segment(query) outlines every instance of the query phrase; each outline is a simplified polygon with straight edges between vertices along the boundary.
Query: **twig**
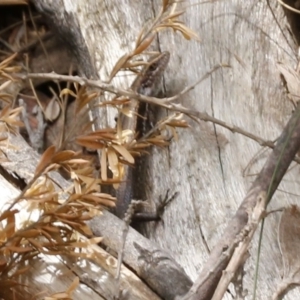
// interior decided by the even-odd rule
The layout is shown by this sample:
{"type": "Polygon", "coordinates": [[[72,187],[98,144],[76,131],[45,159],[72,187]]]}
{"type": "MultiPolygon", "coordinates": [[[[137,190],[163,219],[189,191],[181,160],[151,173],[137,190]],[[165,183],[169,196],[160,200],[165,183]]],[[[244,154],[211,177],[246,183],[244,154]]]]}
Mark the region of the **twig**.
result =
{"type": "MultiPolygon", "coordinates": [[[[194,88],[195,86],[203,81],[216,70],[223,66],[227,67],[229,65],[216,65],[199,80],[183,90],[175,96],[166,98],[158,98],[145,96],[122,88],[117,88],[113,85],[99,80],[90,80],[86,78],[77,76],[61,75],[54,73],[39,73],[17,74],[14,76],[22,80],[29,79],[38,79],[42,78],[46,79],[59,80],[77,83],[84,86],[88,86],[100,89],[116,95],[123,96],[159,106],[169,110],[183,113],[192,118],[197,118],[206,122],[211,122],[227,129],[234,133],[238,133],[247,137],[255,141],[262,146],[266,146],[273,149],[275,145],[273,141],[265,140],[260,137],[238,127],[227,123],[211,116],[206,113],[189,109],[180,104],[172,103],[176,100],[194,88]]],[[[294,161],[300,164],[300,158],[294,158],[294,161]]]]}
{"type": "Polygon", "coordinates": [[[230,66],[231,65],[223,64],[219,64],[215,66],[210,70],[202,77],[197,81],[193,84],[187,87],[180,92],[176,95],[175,96],[163,99],[161,100],[164,102],[173,102],[190,91],[192,90],[203,81],[209,77],[209,76],[220,68],[224,68],[222,67],[229,68],[230,66]]]}

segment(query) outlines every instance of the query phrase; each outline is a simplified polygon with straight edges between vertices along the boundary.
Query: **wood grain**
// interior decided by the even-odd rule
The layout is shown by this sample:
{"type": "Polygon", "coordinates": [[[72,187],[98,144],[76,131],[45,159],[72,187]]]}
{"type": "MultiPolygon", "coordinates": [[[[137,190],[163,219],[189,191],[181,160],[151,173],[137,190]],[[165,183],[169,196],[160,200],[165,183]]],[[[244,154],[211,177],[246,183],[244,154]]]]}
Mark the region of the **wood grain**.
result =
{"type": "MultiPolygon", "coordinates": [[[[232,0],[220,2],[213,2],[200,5],[198,1],[190,1],[185,3],[188,7],[187,12],[183,19],[201,38],[201,42],[184,40],[182,36],[169,32],[160,34],[157,47],[171,52],[170,65],[166,72],[165,81],[167,95],[173,95],[202,76],[215,64],[226,63],[231,65],[231,69],[219,70],[202,84],[180,99],[181,103],[190,108],[208,113],[229,123],[239,126],[268,140],[274,139],[279,135],[292,112],[292,106],[287,100],[276,66],[278,61],[296,68],[296,47],[288,31],[288,24],[282,8],[276,3],[272,3],[272,8],[283,29],[279,28],[266,2],[246,2],[232,0]]],[[[145,192],[148,198],[156,199],[168,189],[179,192],[178,198],[170,204],[164,215],[164,224],[152,224],[147,226],[148,236],[165,249],[169,249],[191,278],[196,279],[208,256],[206,245],[211,249],[222,235],[224,229],[236,211],[252,181],[252,177],[243,178],[243,171],[250,161],[260,148],[255,142],[211,124],[199,125],[190,120],[191,129],[179,131],[179,140],[173,142],[168,149],[154,149],[148,159],[148,167],[145,171],[147,179],[145,192]],[[225,146],[220,139],[220,135],[228,141],[225,146]]],[[[97,76],[104,80],[119,57],[130,51],[137,35],[143,24],[157,12],[160,1],[92,1],[77,0],[72,2],[57,1],[57,5],[65,5],[65,18],[70,17],[73,32],[81,42],[81,47],[75,51],[83,73],[88,77],[97,76]]],[[[272,214],[266,220],[260,263],[260,278],[257,293],[257,299],[268,299],[280,277],[281,262],[276,237],[276,229],[280,214],[272,214]]],[[[245,288],[252,294],[255,261],[257,256],[257,236],[256,234],[246,267],[244,279],[245,288]]],[[[295,167],[284,179],[280,186],[281,190],[298,193],[298,171],[295,167]]],[[[278,191],[272,200],[269,209],[275,209],[291,203],[297,203],[298,197],[278,191]]],[[[98,126],[105,126],[112,123],[116,112],[102,111],[98,121],[98,126]]],[[[265,156],[261,156],[250,168],[251,173],[257,173],[263,165],[265,156]]],[[[49,11],[60,11],[53,1],[34,1],[39,7],[47,3],[49,11]]],[[[126,85],[128,78],[118,77],[114,83],[126,85]]],[[[285,299],[297,299],[295,290],[287,295],[285,299]]],[[[58,18],[52,14],[49,18],[58,18]]]]}

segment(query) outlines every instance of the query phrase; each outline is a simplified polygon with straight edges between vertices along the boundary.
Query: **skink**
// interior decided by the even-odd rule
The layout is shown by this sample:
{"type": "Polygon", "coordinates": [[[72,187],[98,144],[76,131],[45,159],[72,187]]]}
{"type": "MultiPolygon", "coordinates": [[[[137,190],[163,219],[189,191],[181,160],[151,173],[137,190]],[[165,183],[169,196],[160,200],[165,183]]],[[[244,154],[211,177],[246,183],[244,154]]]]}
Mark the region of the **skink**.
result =
{"type": "MultiPolygon", "coordinates": [[[[153,96],[157,85],[160,81],[169,61],[170,53],[166,51],[161,53],[161,54],[152,60],[136,78],[131,87],[133,91],[146,96],[153,96]]],[[[124,170],[122,180],[116,192],[116,196],[117,200],[115,213],[119,218],[123,219],[124,216],[133,197],[133,168],[124,164],[124,170]]],[[[125,107],[126,111],[130,111],[131,117],[127,116],[122,112],[118,118],[118,125],[121,126],[121,130],[128,130],[132,131],[131,140],[127,141],[129,143],[136,138],[137,128],[137,121],[140,104],[139,100],[131,99],[125,107]]]]}

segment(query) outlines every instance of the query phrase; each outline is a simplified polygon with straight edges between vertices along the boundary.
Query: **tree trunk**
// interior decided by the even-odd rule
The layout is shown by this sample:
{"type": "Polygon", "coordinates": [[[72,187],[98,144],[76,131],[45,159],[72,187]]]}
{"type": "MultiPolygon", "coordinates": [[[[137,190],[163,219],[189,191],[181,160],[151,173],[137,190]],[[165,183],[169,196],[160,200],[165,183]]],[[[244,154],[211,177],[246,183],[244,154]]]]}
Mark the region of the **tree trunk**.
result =
{"type": "MultiPolygon", "coordinates": [[[[219,69],[188,93],[181,96],[178,102],[191,110],[204,112],[229,124],[235,125],[266,140],[274,140],[279,136],[292,113],[293,107],[286,95],[276,63],[281,62],[294,69],[297,63],[296,44],[290,33],[288,20],[282,7],[277,2],[270,5],[266,2],[244,2],[233,0],[200,4],[188,2],[181,4],[188,9],[180,18],[185,24],[197,33],[202,41],[188,40],[170,30],[160,33],[155,41],[155,50],[171,52],[171,59],[164,78],[166,96],[173,96],[199,79],[217,64],[227,64],[231,67],[219,69]]],[[[262,153],[254,160],[255,156],[262,148],[256,141],[217,125],[187,118],[190,128],[178,130],[178,139],[172,141],[168,149],[154,148],[144,162],[144,196],[154,202],[169,189],[171,193],[178,192],[176,199],[167,206],[163,218],[164,222],[146,225],[145,230],[147,237],[171,253],[175,260],[194,282],[205,264],[210,252],[224,233],[224,229],[234,215],[254,180],[249,174],[257,174],[262,167],[269,152],[262,153]]],[[[68,1],[34,0],[33,2],[54,26],[77,59],[82,76],[105,81],[117,60],[123,55],[132,51],[136,39],[144,24],[156,16],[161,6],[161,1],[132,1],[104,0],[100,1],[84,0],[68,1]]],[[[269,299],[276,289],[281,277],[282,263],[277,237],[277,226],[281,213],[275,213],[268,216],[265,221],[259,267],[257,299],[269,299]]],[[[282,191],[297,194],[297,166],[285,176],[267,209],[274,210],[297,202],[297,196],[282,191]]],[[[258,231],[254,237],[249,257],[245,263],[243,279],[244,289],[253,294],[255,267],[258,251],[258,231]]],[[[98,129],[108,125],[113,126],[115,111],[102,109],[96,112],[98,129]]],[[[129,86],[127,77],[119,77],[112,82],[118,86],[129,86]]],[[[297,291],[293,289],[285,299],[297,299],[297,291]]],[[[200,299],[210,299],[214,290],[212,289],[200,299]]],[[[232,299],[228,292],[224,299],[232,299]]],[[[160,115],[169,113],[160,109],[160,115]]]]}

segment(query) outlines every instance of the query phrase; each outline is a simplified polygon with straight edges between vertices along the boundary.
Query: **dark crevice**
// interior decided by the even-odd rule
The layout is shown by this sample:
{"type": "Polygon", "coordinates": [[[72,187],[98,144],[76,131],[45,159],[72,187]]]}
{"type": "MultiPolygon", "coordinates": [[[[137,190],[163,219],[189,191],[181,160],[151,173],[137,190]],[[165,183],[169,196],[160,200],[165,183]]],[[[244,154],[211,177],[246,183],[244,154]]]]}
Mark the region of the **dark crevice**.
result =
{"type": "MultiPolygon", "coordinates": [[[[216,125],[217,124],[213,123],[214,132],[216,140],[217,146],[218,156],[220,168],[221,171],[223,184],[223,185],[225,189],[225,178],[223,166],[222,162],[221,151],[220,143],[219,143],[217,131],[216,125]]],[[[214,111],[213,100],[213,96],[211,98],[211,104],[212,116],[215,117],[214,111]]],[[[211,83],[211,95],[213,95],[213,85],[211,83]]]]}
{"type": "MultiPolygon", "coordinates": [[[[300,45],[300,15],[295,12],[294,12],[287,8],[283,7],[285,14],[290,25],[290,29],[294,38],[297,43],[297,45],[300,45]]],[[[284,0],[284,3],[296,10],[300,11],[300,1],[298,0],[284,0]]]]}
{"type": "Polygon", "coordinates": [[[4,168],[0,165],[0,174],[10,183],[18,189],[22,191],[26,186],[27,185],[25,181],[15,173],[14,172],[12,173],[9,172],[4,168]]]}
{"type": "MultiPolygon", "coordinates": [[[[211,251],[209,245],[208,247],[208,242],[206,237],[205,236],[204,232],[202,228],[201,219],[202,219],[200,214],[201,212],[201,210],[199,214],[195,214],[196,222],[196,224],[199,224],[199,231],[201,238],[202,241],[205,248],[206,248],[207,254],[210,254],[211,251]]],[[[193,211],[195,212],[197,211],[195,207],[195,203],[196,201],[194,196],[192,192],[192,199],[193,211]]]]}
{"type": "Polygon", "coordinates": [[[221,148],[219,143],[218,136],[215,124],[213,124],[214,130],[215,135],[216,139],[218,154],[219,161],[222,177],[224,187],[225,185],[225,178],[223,166],[222,161],[221,152],[221,148]]]}

